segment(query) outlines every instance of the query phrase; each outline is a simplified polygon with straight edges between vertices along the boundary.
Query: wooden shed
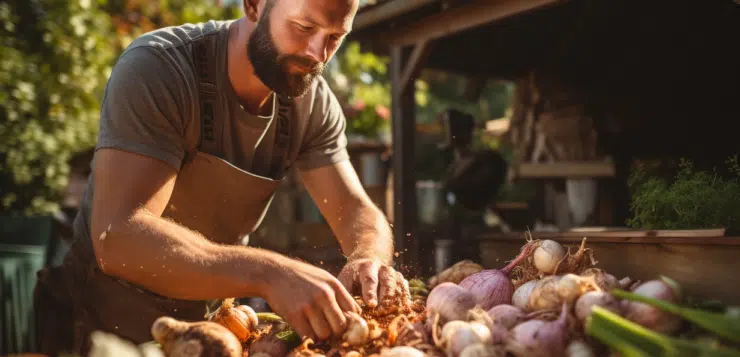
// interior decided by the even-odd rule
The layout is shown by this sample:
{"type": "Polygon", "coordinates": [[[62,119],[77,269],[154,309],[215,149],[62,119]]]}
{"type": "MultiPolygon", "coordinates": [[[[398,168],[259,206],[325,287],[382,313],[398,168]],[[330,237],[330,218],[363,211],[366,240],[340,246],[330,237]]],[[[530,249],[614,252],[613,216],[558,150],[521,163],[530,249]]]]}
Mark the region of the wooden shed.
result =
{"type": "Polygon", "coordinates": [[[740,118],[740,107],[734,99],[740,91],[740,54],[734,49],[740,41],[740,3],[729,0],[720,1],[510,0],[386,0],[363,6],[358,12],[350,40],[359,41],[364,50],[390,56],[392,84],[394,225],[397,249],[404,252],[402,264],[418,264],[420,240],[416,239],[417,217],[413,155],[415,122],[414,81],[424,69],[440,70],[468,76],[472,88],[482,88],[488,79],[505,79],[517,82],[517,92],[507,137],[517,148],[516,174],[539,178],[601,177],[611,197],[607,220],[623,223],[628,214],[627,176],[632,162],[637,159],[688,157],[700,166],[720,164],[740,148],[729,123],[740,118]]]}

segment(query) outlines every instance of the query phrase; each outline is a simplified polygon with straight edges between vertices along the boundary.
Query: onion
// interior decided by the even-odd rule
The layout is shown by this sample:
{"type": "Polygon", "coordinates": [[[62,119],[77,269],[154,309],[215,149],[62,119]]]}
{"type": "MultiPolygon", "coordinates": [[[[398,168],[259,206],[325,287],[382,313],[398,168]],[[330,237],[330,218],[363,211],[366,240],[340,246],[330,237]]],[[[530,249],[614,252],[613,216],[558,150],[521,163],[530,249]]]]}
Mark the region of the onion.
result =
{"type": "Polygon", "coordinates": [[[617,278],[612,275],[607,273],[603,270],[598,268],[588,268],[580,275],[583,277],[593,276],[596,284],[603,290],[607,291],[611,291],[612,289],[621,288],[620,282],[617,278]]]}
{"type": "Polygon", "coordinates": [[[439,315],[439,322],[443,325],[451,321],[461,320],[466,321],[468,314],[468,310],[474,308],[476,304],[474,296],[469,292],[463,288],[453,283],[446,282],[438,285],[432,290],[427,298],[426,306],[427,322],[434,323],[436,316],[434,315],[439,315]]]}
{"type": "Polygon", "coordinates": [[[370,335],[370,330],[366,320],[359,315],[353,312],[346,312],[347,322],[347,327],[345,333],[343,334],[343,338],[350,346],[361,346],[368,342],[370,335]]]}
{"type": "Polygon", "coordinates": [[[222,303],[220,307],[212,313],[205,317],[210,321],[215,322],[227,328],[238,338],[241,343],[246,342],[256,328],[258,321],[258,317],[252,308],[246,305],[234,306],[234,298],[226,298],[222,303]]]}
{"type": "Polygon", "coordinates": [[[511,329],[512,328],[525,319],[525,314],[523,310],[517,307],[511,305],[503,304],[492,308],[487,312],[495,324],[500,325],[507,329],[511,329]]]}
{"type": "Polygon", "coordinates": [[[560,262],[566,255],[566,250],[558,243],[552,240],[545,240],[535,249],[533,258],[535,267],[541,272],[545,274],[550,274],[554,273],[560,262]]]}
{"type": "Polygon", "coordinates": [[[505,357],[505,351],[499,347],[494,346],[481,343],[476,343],[467,347],[460,353],[459,357],[505,357]]]}
{"type": "Polygon", "coordinates": [[[242,346],[234,334],[225,327],[217,323],[208,321],[190,322],[178,321],[171,317],[164,316],[159,318],[152,324],[151,333],[155,341],[161,345],[166,356],[209,356],[242,357],[242,346]]]}
{"type": "Polygon", "coordinates": [[[591,291],[584,294],[578,299],[575,305],[575,315],[580,321],[585,323],[588,316],[590,316],[592,308],[595,305],[600,306],[608,310],[621,315],[621,310],[619,300],[607,292],[599,291],[591,291]]]}
{"type": "MultiPolygon", "coordinates": [[[[677,331],[680,327],[682,321],[680,317],[644,303],[632,301],[623,300],[626,318],[645,327],[657,332],[669,334],[677,331]]],[[[635,288],[633,293],[673,303],[680,303],[680,290],[677,284],[666,277],[662,277],[662,279],[648,281],[635,288]]]]}
{"type": "Polygon", "coordinates": [[[470,345],[477,343],[492,344],[492,337],[490,329],[485,324],[475,321],[471,322],[459,321],[453,321],[443,326],[442,339],[437,342],[438,347],[443,348],[449,357],[458,357],[463,350],[470,345]]]}
{"type": "Polygon", "coordinates": [[[442,283],[447,282],[451,282],[457,284],[470,275],[484,270],[482,266],[470,260],[462,260],[429,279],[428,284],[429,288],[433,288],[442,283]]]}
{"type": "Polygon", "coordinates": [[[568,305],[563,303],[559,318],[555,321],[531,320],[517,325],[512,331],[513,339],[509,341],[507,349],[517,357],[563,356],[567,341],[567,319],[568,305]]]}
{"type": "Polygon", "coordinates": [[[540,280],[535,279],[527,282],[522,285],[513,293],[512,300],[512,304],[516,307],[524,311],[529,311],[530,307],[529,302],[530,296],[537,283],[540,280]]]}
{"type": "Polygon", "coordinates": [[[517,257],[500,270],[491,269],[482,271],[471,275],[460,282],[459,286],[471,292],[475,298],[475,301],[482,309],[487,310],[499,304],[511,304],[511,301],[514,288],[509,276],[510,271],[529,257],[534,247],[530,245],[524,247],[517,257]]]}
{"type": "Polygon", "coordinates": [[[574,340],[568,344],[567,348],[565,353],[566,357],[594,357],[595,354],[592,348],[586,343],[580,340],[574,340]]]}
{"type": "Polygon", "coordinates": [[[392,348],[385,348],[380,352],[380,357],[425,357],[425,354],[421,351],[415,348],[407,346],[397,346],[392,348]]]}
{"type": "Polygon", "coordinates": [[[548,276],[539,281],[530,295],[529,304],[531,309],[538,310],[556,310],[564,303],[573,303],[585,292],[591,290],[597,290],[600,288],[595,284],[593,276],[583,277],[573,274],[566,274],[562,276],[548,276]]]}

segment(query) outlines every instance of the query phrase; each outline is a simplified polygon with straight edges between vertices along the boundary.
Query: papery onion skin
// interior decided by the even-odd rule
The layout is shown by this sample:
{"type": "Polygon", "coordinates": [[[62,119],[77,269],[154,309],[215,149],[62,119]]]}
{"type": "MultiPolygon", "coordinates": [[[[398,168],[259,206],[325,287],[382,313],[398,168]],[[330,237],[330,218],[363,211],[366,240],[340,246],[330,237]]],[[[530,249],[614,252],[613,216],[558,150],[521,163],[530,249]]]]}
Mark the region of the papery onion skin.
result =
{"type": "Polygon", "coordinates": [[[558,293],[557,288],[558,281],[561,279],[561,276],[548,276],[538,281],[531,293],[529,299],[529,306],[531,310],[553,310],[560,306],[562,302],[562,299],[558,293]]]}
{"type": "Polygon", "coordinates": [[[596,284],[604,291],[610,291],[617,288],[621,288],[620,282],[617,278],[601,269],[597,268],[588,268],[580,275],[584,277],[593,276],[596,284]]]}
{"type": "Polygon", "coordinates": [[[567,323],[568,310],[567,304],[563,304],[560,314],[557,320],[551,322],[540,320],[531,320],[517,325],[512,331],[511,352],[515,355],[520,357],[543,356],[563,356],[566,345],[568,336],[567,323]]]}
{"type": "Polygon", "coordinates": [[[530,311],[531,309],[529,302],[530,296],[533,290],[537,284],[539,280],[535,279],[527,282],[522,285],[514,291],[512,298],[512,305],[524,311],[530,311]]]}
{"type": "Polygon", "coordinates": [[[172,356],[174,351],[179,351],[183,348],[191,348],[196,347],[200,351],[199,355],[205,357],[217,356],[230,357],[242,357],[242,346],[234,334],[229,331],[226,327],[217,323],[208,321],[189,322],[179,321],[171,317],[164,316],[159,318],[152,324],[151,333],[155,341],[161,345],[164,353],[168,356],[172,356]]]}
{"type": "Polygon", "coordinates": [[[492,338],[489,328],[484,324],[477,322],[468,322],[455,329],[448,333],[449,339],[444,342],[445,349],[449,357],[458,357],[465,348],[473,344],[478,343],[491,344],[492,338]]]}
{"type": "Polygon", "coordinates": [[[505,350],[495,346],[482,343],[478,343],[467,346],[460,354],[459,357],[505,357],[505,350]]]}
{"type": "Polygon", "coordinates": [[[574,308],[576,317],[582,322],[585,322],[588,317],[591,313],[592,308],[594,305],[602,307],[621,316],[622,312],[620,301],[610,294],[603,291],[591,291],[584,294],[577,300],[574,308]]]}
{"type": "Polygon", "coordinates": [[[463,320],[467,319],[468,310],[474,308],[476,304],[475,298],[470,292],[455,284],[447,282],[440,284],[433,289],[427,298],[426,306],[427,322],[431,325],[434,321],[436,314],[439,314],[439,320],[442,325],[450,321],[463,320]]]}
{"type": "Polygon", "coordinates": [[[475,298],[476,303],[485,310],[489,309],[500,304],[510,304],[514,290],[513,284],[509,277],[510,271],[526,260],[532,253],[535,248],[531,245],[527,245],[521,251],[510,263],[500,270],[492,269],[485,270],[471,275],[460,282],[459,286],[471,292],[475,298]]]}
{"type": "Polygon", "coordinates": [[[224,300],[219,308],[211,314],[206,316],[208,320],[219,324],[229,329],[238,339],[242,343],[246,342],[252,334],[258,323],[258,317],[252,308],[246,305],[234,306],[234,298],[228,298],[224,300]]]}
{"type": "Polygon", "coordinates": [[[490,309],[487,312],[493,321],[497,324],[501,325],[507,329],[511,329],[519,323],[525,320],[526,315],[523,310],[515,306],[505,304],[501,304],[490,309]]]}
{"type": "Polygon", "coordinates": [[[425,354],[421,351],[415,348],[408,346],[395,346],[397,347],[383,349],[380,354],[381,357],[425,357],[425,354]]]}
{"type": "MultiPolygon", "coordinates": [[[[623,308],[625,312],[624,316],[628,319],[647,328],[657,332],[668,334],[674,333],[681,327],[682,319],[678,316],[661,310],[657,308],[641,302],[623,300],[623,308]]],[[[638,287],[634,289],[633,293],[673,303],[679,303],[680,299],[680,292],[672,286],[664,281],[656,279],[642,283],[638,287]]]]}
{"type": "Polygon", "coordinates": [[[535,267],[541,272],[545,274],[550,274],[554,273],[556,268],[561,260],[566,256],[566,250],[558,243],[552,240],[543,240],[539,246],[535,249],[533,259],[535,267]]]}
{"type": "Polygon", "coordinates": [[[370,335],[370,329],[365,319],[353,312],[347,312],[347,327],[345,333],[342,335],[345,342],[352,346],[360,346],[365,344],[368,342],[370,335]]]}

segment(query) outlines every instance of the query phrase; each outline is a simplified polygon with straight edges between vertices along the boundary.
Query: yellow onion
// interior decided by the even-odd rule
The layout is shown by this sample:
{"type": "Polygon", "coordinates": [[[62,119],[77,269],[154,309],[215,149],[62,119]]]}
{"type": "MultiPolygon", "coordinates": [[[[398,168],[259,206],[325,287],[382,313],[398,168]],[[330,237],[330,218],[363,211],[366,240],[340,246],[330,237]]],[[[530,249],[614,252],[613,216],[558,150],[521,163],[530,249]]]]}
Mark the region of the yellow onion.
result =
{"type": "Polygon", "coordinates": [[[234,306],[234,298],[229,298],[224,300],[221,306],[211,314],[207,315],[208,320],[219,324],[227,328],[236,336],[239,341],[243,343],[247,341],[254,331],[258,323],[258,319],[257,315],[251,307],[244,305],[234,306]]]}

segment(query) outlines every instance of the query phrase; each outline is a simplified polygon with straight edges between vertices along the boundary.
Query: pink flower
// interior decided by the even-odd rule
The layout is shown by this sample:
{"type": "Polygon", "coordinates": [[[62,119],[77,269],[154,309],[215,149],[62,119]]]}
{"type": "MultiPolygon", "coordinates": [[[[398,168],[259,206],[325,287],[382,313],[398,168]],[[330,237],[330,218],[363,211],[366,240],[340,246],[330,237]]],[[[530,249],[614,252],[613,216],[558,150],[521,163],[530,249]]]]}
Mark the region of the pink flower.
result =
{"type": "Polygon", "coordinates": [[[383,105],[379,104],[378,103],[375,107],[375,111],[378,116],[385,120],[389,120],[390,116],[390,112],[389,108],[383,105]]]}
{"type": "Polygon", "coordinates": [[[363,100],[359,99],[361,100],[357,100],[353,103],[352,108],[358,111],[362,111],[366,106],[366,104],[363,100]]]}

